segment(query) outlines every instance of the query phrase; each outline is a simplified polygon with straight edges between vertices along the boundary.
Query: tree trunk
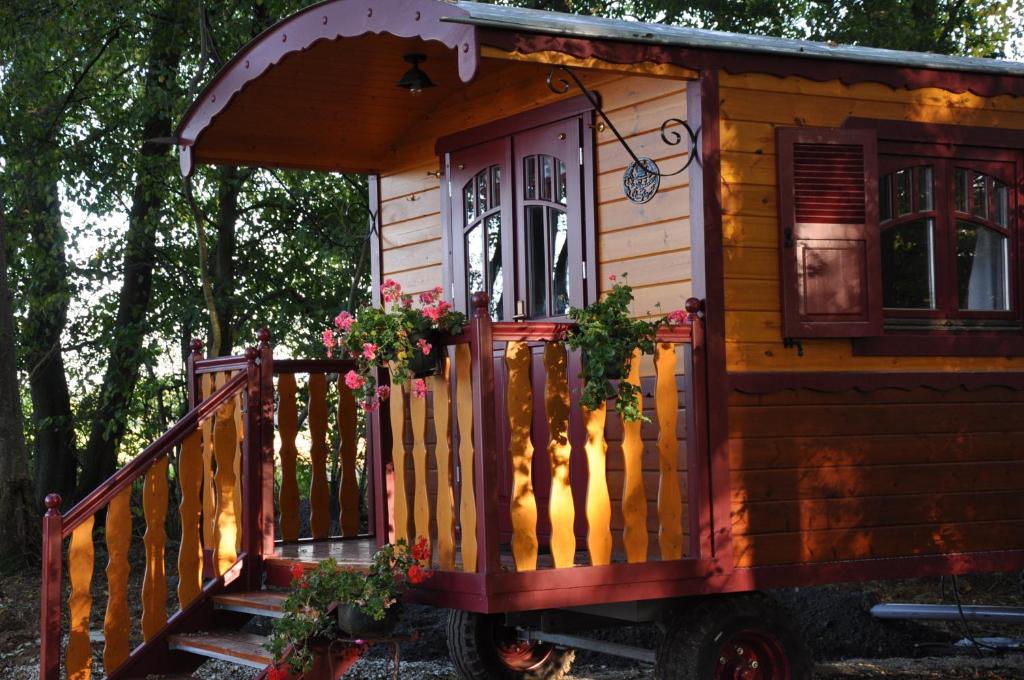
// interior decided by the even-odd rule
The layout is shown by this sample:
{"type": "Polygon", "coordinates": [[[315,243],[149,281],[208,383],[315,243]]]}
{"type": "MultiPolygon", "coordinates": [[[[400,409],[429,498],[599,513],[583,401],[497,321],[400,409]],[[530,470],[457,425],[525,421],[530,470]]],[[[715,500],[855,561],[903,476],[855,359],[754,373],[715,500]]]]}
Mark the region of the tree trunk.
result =
{"type": "Polygon", "coordinates": [[[15,351],[14,322],[7,270],[6,224],[2,206],[0,206],[0,518],[0,545],[4,546],[6,566],[12,566],[25,557],[29,546],[37,544],[39,539],[38,521],[33,508],[32,482],[29,472],[29,459],[24,435],[20,388],[17,372],[17,355],[15,351]]]}
{"type": "Polygon", "coordinates": [[[66,233],[61,220],[56,168],[47,168],[40,162],[33,167],[39,174],[23,178],[29,190],[24,211],[27,231],[31,236],[31,245],[26,249],[28,311],[21,338],[25,351],[34,421],[35,495],[37,506],[41,511],[46,494],[56,492],[69,501],[75,490],[76,460],[76,444],[74,420],[62,351],[62,345],[71,293],[65,251],[66,233]]]}
{"type": "Polygon", "coordinates": [[[157,139],[168,139],[172,133],[170,104],[179,94],[176,80],[183,47],[187,42],[183,24],[191,16],[189,3],[184,0],[170,0],[164,12],[156,13],[150,37],[149,57],[141,106],[145,112],[141,152],[137,160],[136,183],[132,197],[123,268],[124,278],[120,294],[110,353],[85,453],[78,488],[80,497],[94,489],[116,470],[118,446],[125,432],[128,408],[139,377],[147,319],[152,290],[154,260],[157,256],[156,237],[161,217],[165,189],[176,166],[167,155],[169,145],[157,139]]]}
{"type": "Polygon", "coordinates": [[[239,214],[238,201],[241,188],[245,180],[238,169],[233,167],[223,167],[218,170],[218,216],[217,220],[218,236],[214,256],[214,290],[219,322],[221,327],[220,346],[213,348],[214,356],[227,356],[232,354],[237,325],[236,316],[234,262],[236,246],[236,226],[239,214]]]}

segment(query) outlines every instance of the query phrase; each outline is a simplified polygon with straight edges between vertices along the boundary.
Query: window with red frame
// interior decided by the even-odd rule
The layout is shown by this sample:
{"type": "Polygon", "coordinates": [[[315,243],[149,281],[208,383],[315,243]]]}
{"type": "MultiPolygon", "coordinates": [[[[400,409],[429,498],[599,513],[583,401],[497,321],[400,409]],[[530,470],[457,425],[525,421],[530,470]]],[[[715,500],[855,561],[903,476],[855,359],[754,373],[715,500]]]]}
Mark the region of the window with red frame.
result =
{"type": "Polygon", "coordinates": [[[909,325],[934,323],[936,319],[955,324],[1016,319],[1019,315],[1013,282],[1018,275],[1015,262],[1016,238],[1012,163],[965,157],[932,158],[882,154],[879,165],[879,218],[883,304],[888,325],[905,320],[909,325]]]}

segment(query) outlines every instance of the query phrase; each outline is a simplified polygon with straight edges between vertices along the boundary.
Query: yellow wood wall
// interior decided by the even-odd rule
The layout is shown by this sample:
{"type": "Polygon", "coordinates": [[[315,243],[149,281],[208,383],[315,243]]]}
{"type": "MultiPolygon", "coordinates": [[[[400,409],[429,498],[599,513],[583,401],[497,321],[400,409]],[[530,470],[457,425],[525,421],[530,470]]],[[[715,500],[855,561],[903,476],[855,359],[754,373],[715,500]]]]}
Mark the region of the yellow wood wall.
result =
{"type": "MultiPolygon", "coordinates": [[[[407,292],[419,292],[443,283],[441,194],[436,173],[441,165],[434,153],[435,138],[555,102],[577,94],[555,95],[546,86],[547,66],[496,59],[484,59],[477,81],[452,95],[435,112],[411,128],[407,137],[413,141],[397,149],[383,162],[381,175],[383,276],[397,280],[407,292]]],[[[597,132],[596,179],[597,221],[600,289],[609,289],[608,274],[628,274],[635,291],[634,314],[656,313],[658,301],[665,312],[682,306],[691,289],[688,173],[665,179],[658,195],[646,205],[633,205],[622,195],[621,176],[630,159],[608,129],[597,132]]],[[[685,148],[664,146],[660,138],[659,126],[668,117],[686,118],[686,84],[684,80],[627,75],[617,72],[579,71],[586,83],[601,95],[606,112],[639,155],[653,157],[669,172],[685,160],[685,148]]]]}
{"type": "Polygon", "coordinates": [[[895,90],[882,84],[862,83],[848,86],[836,81],[820,83],[793,77],[784,79],[759,74],[731,75],[722,72],[720,84],[725,295],[728,370],[733,371],[996,370],[1024,369],[1024,358],[852,357],[851,344],[847,339],[803,341],[805,357],[782,347],[779,278],[775,137],[775,126],[808,126],[839,127],[850,116],[951,124],[1012,128],[1024,128],[1024,99],[1006,96],[986,98],[967,93],[953,94],[939,89],[895,90]]]}

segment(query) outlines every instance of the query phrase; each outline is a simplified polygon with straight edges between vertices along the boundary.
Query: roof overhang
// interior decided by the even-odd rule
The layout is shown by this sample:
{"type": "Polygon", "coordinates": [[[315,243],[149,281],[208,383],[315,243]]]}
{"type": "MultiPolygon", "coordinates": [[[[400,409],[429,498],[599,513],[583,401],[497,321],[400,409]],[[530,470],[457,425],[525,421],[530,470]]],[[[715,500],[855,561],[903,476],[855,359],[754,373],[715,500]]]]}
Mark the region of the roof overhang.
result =
{"type": "Polygon", "coordinates": [[[204,163],[369,172],[384,149],[402,139],[419,113],[430,111],[453,89],[475,78],[480,59],[475,26],[444,19],[466,17],[466,11],[453,4],[436,0],[329,0],[300,11],[265,31],[236,54],[207,86],[185,114],[176,132],[182,174],[189,177],[197,164],[204,163]],[[415,97],[395,85],[408,66],[402,55],[419,51],[428,57],[422,67],[438,85],[415,97]]]}

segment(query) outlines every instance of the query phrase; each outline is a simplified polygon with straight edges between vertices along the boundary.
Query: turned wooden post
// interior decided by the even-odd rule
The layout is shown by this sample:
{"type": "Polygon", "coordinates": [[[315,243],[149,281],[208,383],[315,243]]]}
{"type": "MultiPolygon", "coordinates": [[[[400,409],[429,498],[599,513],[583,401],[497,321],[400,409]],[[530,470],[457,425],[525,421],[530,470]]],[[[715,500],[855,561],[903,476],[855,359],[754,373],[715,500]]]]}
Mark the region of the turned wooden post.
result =
{"type": "Polygon", "coordinates": [[[688,298],[684,305],[691,327],[691,341],[686,347],[686,394],[685,413],[687,420],[687,492],[699,495],[697,502],[688,501],[688,507],[699,509],[689,515],[690,544],[687,557],[706,559],[713,557],[710,505],[706,481],[708,442],[707,438],[708,416],[706,411],[707,393],[706,339],[704,321],[701,315],[704,305],[700,299],[688,298]]]}
{"type": "Polygon", "coordinates": [[[260,529],[262,545],[260,551],[261,556],[273,555],[275,548],[275,494],[274,425],[274,378],[273,355],[270,330],[263,327],[258,333],[259,345],[259,354],[258,358],[260,384],[259,435],[260,489],[260,529]]]}
{"type": "Polygon", "coordinates": [[[486,293],[478,292],[472,296],[473,317],[470,322],[473,340],[473,358],[472,363],[474,416],[474,442],[478,464],[474,467],[478,522],[477,527],[479,558],[483,573],[501,572],[498,512],[498,496],[497,469],[499,454],[497,441],[496,416],[494,412],[495,398],[492,327],[488,305],[489,299],[486,293]]]}
{"type": "Polygon", "coordinates": [[[187,374],[188,406],[190,410],[196,406],[201,399],[201,391],[198,377],[195,370],[195,366],[196,362],[202,359],[202,354],[203,342],[199,339],[192,339],[190,345],[191,349],[191,353],[187,360],[187,374]]]}
{"type": "Polygon", "coordinates": [[[53,493],[44,498],[47,510],[43,519],[42,570],[40,623],[40,680],[57,680],[59,676],[61,644],[62,545],[62,518],[60,510],[62,499],[60,495],[53,493]]]}

